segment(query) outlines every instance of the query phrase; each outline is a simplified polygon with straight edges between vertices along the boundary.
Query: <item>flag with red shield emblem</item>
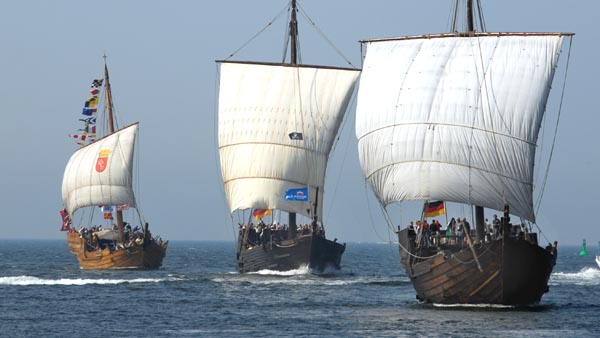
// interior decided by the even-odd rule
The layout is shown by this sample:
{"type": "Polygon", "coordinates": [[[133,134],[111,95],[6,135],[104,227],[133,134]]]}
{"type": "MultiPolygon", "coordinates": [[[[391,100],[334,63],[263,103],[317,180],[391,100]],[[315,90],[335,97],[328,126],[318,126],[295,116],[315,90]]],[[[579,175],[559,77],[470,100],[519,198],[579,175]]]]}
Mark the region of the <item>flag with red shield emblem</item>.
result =
{"type": "Polygon", "coordinates": [[[104,171],[108,165],[109,154],[110,155],[112,151],[109,149],[104,149],[100,150],[98,158],[96,164],[96,171],[100,173],[104,171]]]}
{"type": "Polygon", "coordinates": [[[60,210],[60,214],[62,219],[62,222],[61,231],[69,231],[70,229],[70,217],[66,209],[60,210]]]}

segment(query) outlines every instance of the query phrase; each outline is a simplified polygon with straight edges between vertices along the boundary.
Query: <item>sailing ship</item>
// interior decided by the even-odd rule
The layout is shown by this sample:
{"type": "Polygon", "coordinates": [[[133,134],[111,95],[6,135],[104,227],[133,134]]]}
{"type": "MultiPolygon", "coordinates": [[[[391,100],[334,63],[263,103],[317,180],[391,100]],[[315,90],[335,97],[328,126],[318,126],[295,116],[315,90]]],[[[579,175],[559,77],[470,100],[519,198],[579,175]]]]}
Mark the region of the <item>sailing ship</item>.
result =
{"type": "Polygon", "coordinates": [[[87,100],[83,111],[85,127],[80,135],[76,135],[80,147],[71,157],[65,169],[62,186],[62,193],[65,209],[60,213],[63,217],[63,230],[68,231],[67,240],[70,250],[77,258],[82,269],[103,269],[132,268],[155,269],[160,267],[166,252],[168,242],[152,236],[137,207],[133,187],[133,160],[138,122],[119,129],[115,128],[116,120],[114,115],[108,69],[105,62],[104,78],[93,82],[91,92],[92,96],[87,100]],[[81,217],[82,222],[89,222],[87,227],[83,227],[78,231],[72,226],[73,218],[77,210],[85,207],[102,208],[106,227],[103,230],[101,225],[92,225],[93,215],[98,212],[91,209],[92,215],[88,218],[81,217]],[[100,139],[94,140],[97,105],[103,85],[108,122],[108,134],[100,139]],[[124,211],[135,209],[141,224],[132,228],[124,219],[124,211]],[[116,224],[112,225],[114,211],[116,215],[116,224]]]}
{"type": "Polygon", "coordinates": [[[535,223],[533,200],[533,179],[536,144],[564,37],[572,38],[573,33],[486,33],[482,18],[473,15],[475,5],[481,11],[480,3],[467,0],[465,14],[457,5],[454,17],[466,16],[468,26],[465,32],[458,32],[456,20],[451,33],[363,40],[366,50],[358,95],[356,122],[359,156],[364,175],[391,223],[388,206],[407,201],[425,201],[419,229],[397,226],[401,263],[416,290],[417,299],[426,303],[529,305],[538,303],[549,289],[548,280],[555,263],[555,247],[547,250],[538,245],[538,234],[516,223],[512,224],[510,216],[520,217],[522,221],[535,223]],[[451,230],[448,237],[424,229],[425,211],[431,211],[429,204],[447,201],[474,209],[475,229],[457,237],[451,230]],[[497,231],[485,229],[484,208],[504,211],[503,218],[496,223],[497,231]],[[478,32],[474,27],[478,18],[478,32]]]}
{"type": "Polygon", "coordinates": [[[359,75],[360,69],[300,64],[298,55],[297,3],[292,0],[289,7],[290,13],[289,35],[290,43],[290,62],[284,57],[282,63],[218,60],[220,75],[218,107],[218,144],[224,189],[231,213],[241,215],[237,244],[237,269],[241,272],[265,270],[287,271],[307,266],[314,272],[340,268],[341,260],[346,245],[326,238],[322,215],[322,205],[327,161],[359,75]],[[275,214],[285,218],[287,212],[287,223],[276,221],[275,214]],[[307,220],[304,226],[298,222],[297,214],[307,220]],[[248,211],[248,222],[243,216],[248,211]]]}
{"type": "Polygon", "coordinates": [[[595,260],[599,268],[600,268],[600,240],[598,243],[598,254],[596,256],[595,260]]]}

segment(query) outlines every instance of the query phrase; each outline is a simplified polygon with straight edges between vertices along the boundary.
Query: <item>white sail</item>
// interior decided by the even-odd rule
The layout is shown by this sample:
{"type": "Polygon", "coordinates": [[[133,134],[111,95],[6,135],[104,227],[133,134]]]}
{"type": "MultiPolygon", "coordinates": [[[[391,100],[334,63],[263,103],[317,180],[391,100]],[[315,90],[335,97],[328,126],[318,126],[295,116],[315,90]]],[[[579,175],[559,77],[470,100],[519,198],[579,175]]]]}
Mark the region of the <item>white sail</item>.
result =
{"type": "Polygon", "coordinates": [[[473,37],[445,36],[427,36],[369,42],[358,95],[356,125],[360,161],[366,179],[383,205],[406,200],[443,200],[482,206],[502,211],[505,203],[509,205],[511,213],[529,220],[535,220],[533,205],[533,170],[536,144],[562,42],[562,33],[534,34],[480,33],[473,37]]]}
{"type": "Polygon", "coordinates": [[[135,198],[132,187],[132,174],[135,139],[138,127],[137,122],[78,150],[71,156],[64,173],[62,189],[63,202],[69,214],[73,214],[78,208],[89,206],[126,204],[135,208],[135,198]]]}
{"type": "Polygon", "coordinates": [[[323,200],[323,187],[327,160],[360,72],[356,70],[319,67],[223,62],[220,69],[219,112],[219,129],[218,136],[221,166],[226,195],[231,212],[250,208],[275,209],[311,216],[316,190],[319,186],[319,201],[323,200]],[[309,202],[285,201],[286,189],[309,187],[309,202]],[[302,134],[301,139],[292,139],[291,133],[302,134]]]}

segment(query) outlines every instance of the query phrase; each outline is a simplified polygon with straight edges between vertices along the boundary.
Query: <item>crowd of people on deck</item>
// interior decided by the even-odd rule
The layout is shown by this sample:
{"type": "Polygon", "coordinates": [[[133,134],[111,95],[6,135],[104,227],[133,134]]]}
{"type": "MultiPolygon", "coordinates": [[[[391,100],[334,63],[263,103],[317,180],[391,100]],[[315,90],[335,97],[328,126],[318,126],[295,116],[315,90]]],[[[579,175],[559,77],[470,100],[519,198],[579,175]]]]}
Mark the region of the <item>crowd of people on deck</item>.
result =
{"type": "MultiPolygon", "coordinates": [[[[408,225],[409,236],[413,235],[419,246],[459,245],[468,244],[468,241],[477,242],[478,240],[476,230],[472,228],[466,218],[455,217],[450,219],[444,228],[440,221],[434,220],[430,223],[426,220],[411,221],[408,225]]],[[[523,223],[514,225],[509,223],[509,236],[515,238],[527,240],[537,244],[537,234],[533,233],[531,226],[523,223]]],[[[494,213],[492,223],[486,218],[484,222],[484,241],[489,242],[502,236],[502,230],[501,221],[494,213]]]]}
{"type": "Polygon", "coordinates": [[[104,230],[109,230],[118,231],[118,226],[114,223],[111,229],[106,229],[99,225],[94,225],[90,228],[82,227],[78,231],[73,228],[70,231],[78,232],[81,238],[85,240],[85,249],[90,252],[99,251],[109,248],[111,251],[125,249],[134,246],[141,246],[144,242],[144,233],[141,227],[137,226],[132,228],[131,225],[126,222],[124,224],[123,243],[118,243],[118,241],[113,239],[104,239],[99,237],[98,233],[104,230]]]}
{"type": "Polygon", "coordinates": [[[257,224],[252,223],[246,224],[239,224],[239,234],[240,238],[244,239],[246,247],[251,247],[261,245],[265,248],[268,243],[274,243],[278,244],[285,240],[292,239],[297,237],[306,236],[316,235],[317,236],[325,236],[325,234],[322,226],[315,223],[311,224],[301,224],[297,225],[294,233],[287,224],[280,225],[278,221],[271,224],[265,224],[262,220],[257,224]]]}

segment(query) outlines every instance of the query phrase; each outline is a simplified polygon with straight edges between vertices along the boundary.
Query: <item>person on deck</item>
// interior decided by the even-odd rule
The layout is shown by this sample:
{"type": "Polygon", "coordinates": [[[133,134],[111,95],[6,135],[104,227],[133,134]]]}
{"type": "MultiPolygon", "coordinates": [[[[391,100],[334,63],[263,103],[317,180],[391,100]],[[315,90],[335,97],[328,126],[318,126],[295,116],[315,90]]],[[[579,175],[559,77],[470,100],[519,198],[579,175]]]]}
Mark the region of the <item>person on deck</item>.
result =
{"type": "Polygon", "coordinates": [[[431,224],[429,224],[429,230],[432,235],[437,231],[437,227],[436,220],[433,220],[431,224]]]}
{"type": "Polygon", "coordinates": [[[470,225],[466,218],[463,218],[463,221],[464,231],[466,235],[467,233],[470,238],[471,236],[471,230],[470,225]]]}
{"type": "Polygon", "coordinates": [[[441,225],[438,220],[434,220],[432,223],[433,227],[432,230],[432,234],[434,245],[439,246],[440,242],[440,237],[441,225]]]}
{"type": "Polygon", "coordinates": [[[498,218],[496,214],[494,214],[493,217],[492,224],[494,231],[494,236],[497,237],[500,235],[500,221],[498,218]]]}
{"type": "Polygon", "coordinates": [[[457,218],[456,231],[456,235],[458,238],[459,244],[462,240],[463,232],[464,228],[464,224],[460,218],[457,218]]]}
{"type": "Polygon", "coordinates": [[[427,220],[424,220],[422,224],[423,228],[423,232],[426,243],[427,246],[431,245],[431,232],[429,222],[428,224],[427,220]]]}
{"type": "Polygon", "coordinates": [[[491,223],[489,222],[488,218],[485,218],[484,224],[485,226],[485,230],[486,234],[491,234],[493,232],[493,228],[491,223]]]}
{"type": "Polygon", "coordinates": [[[454,217],[448,222],[447,227],[447,229],[455,226],[456,224],[456,220],[454,217]]]}

